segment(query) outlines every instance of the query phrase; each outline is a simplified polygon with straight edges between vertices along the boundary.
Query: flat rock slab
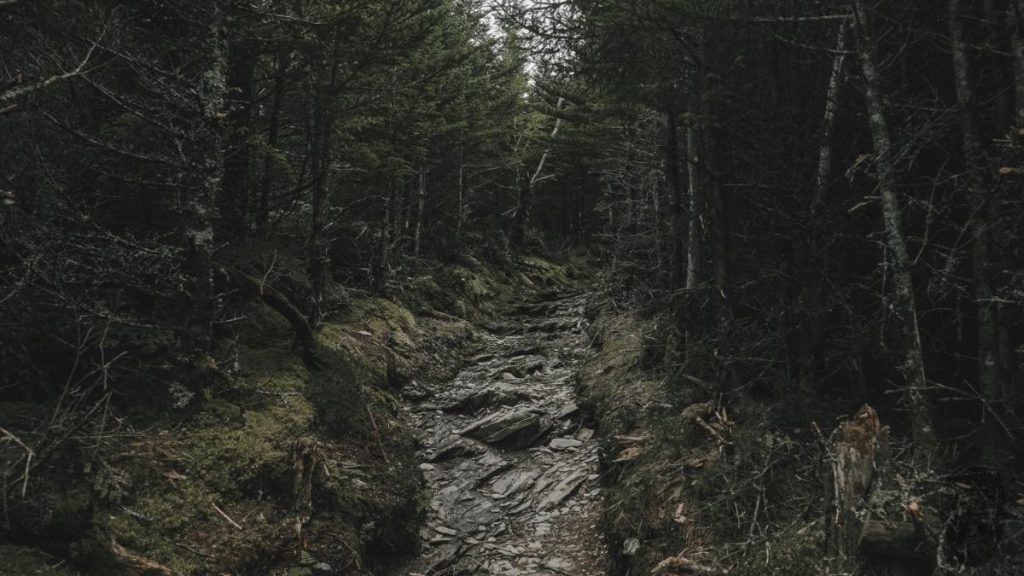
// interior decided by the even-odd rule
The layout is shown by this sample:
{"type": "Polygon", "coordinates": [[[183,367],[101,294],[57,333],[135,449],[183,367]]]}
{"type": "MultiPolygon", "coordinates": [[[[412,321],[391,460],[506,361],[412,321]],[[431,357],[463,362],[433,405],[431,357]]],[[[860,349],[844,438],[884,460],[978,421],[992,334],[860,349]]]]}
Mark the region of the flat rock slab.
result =
{"type": "Polygon", "coordinates": [[[583,442],[574,438],[555,438],[550,441],[548,447],[554,450],[561,450],[577,448],[583,445],[583,442]]]}
{"type": "Polygon", "coordinates": [[[546,510],[558,505],[570,496],[586,479],[588,474],[584,472],[580,471],[563,479],[554,486],[538,504],[538,510],[546,510]]]}
{"type": "Polygon", "coordinates": [[[479,390],[472,390],[442,409],[447,412],[469,414],[485,408],[503,405],[515,405],[530,398],[528,391],[510,384],[501,383],[479,390]]]}
{"type": "Polygon", "coordinates": [[[525,409],[510,409],[496,412],[476,421],[459,431],[460,435],[469,436],[490,444],[500,444],[507,447],[526,447],[530,446],[546,433],[550,426],[540,415],[525,409]]]}
{"type": "Polygon", "coordinates": [[[530,488],[541,474],[542,470],[519,467],[512,470],[495,479],[492,484],[492,488],[494,492],[503,496],[511,496],[530,488]]]}
{"type": "Polygon", "coordinates": [[[515,360],[497,368],[489,374],[489,378],[496,378],[506,374],[510,374],[518,378],[523,378],[543,371],[545,367],[545,363],[544,359],[533,356],[521,356],[515,360]]]}
{"type": "Polygon", "coordinates": [[[486,448],[461,439],[458,439],[448,442],[438,447],[429,458],[429,462],[439,462],[456,458],[476,456],[483,453],[486,448]]]}

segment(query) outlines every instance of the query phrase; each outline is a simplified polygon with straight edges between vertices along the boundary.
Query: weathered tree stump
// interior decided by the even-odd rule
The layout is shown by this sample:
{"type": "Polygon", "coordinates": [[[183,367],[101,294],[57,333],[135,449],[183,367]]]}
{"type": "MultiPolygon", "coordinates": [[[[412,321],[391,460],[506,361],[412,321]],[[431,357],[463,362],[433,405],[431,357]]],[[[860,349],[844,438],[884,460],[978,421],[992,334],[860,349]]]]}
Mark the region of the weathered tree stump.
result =
{"type": "Polygon", "coordinates": [[[865,531],[865,504],[879,472],[888,457],[888,446],[887,432],[882,426],[874,409],[865,404],[852,419],[842,422],[836,432],[831,461],[830,479],[831,489],[827,522],[828,545],[830,553],[850,557],[857,553],[865,531]]]}

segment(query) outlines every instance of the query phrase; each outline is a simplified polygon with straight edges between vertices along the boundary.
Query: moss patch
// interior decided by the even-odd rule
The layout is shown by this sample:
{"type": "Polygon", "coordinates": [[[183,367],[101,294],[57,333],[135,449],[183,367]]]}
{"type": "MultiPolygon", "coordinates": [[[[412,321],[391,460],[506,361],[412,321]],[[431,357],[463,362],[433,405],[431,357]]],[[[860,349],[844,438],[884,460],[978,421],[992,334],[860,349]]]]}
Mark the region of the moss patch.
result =
{"type": "Polygon", "coordinates": [[[0,575],[19,576],[71,576],[78,573],[66,567],[66,562],[44,555],[37,550],[29,548],[4,544],[0,544],[0,575]]]}

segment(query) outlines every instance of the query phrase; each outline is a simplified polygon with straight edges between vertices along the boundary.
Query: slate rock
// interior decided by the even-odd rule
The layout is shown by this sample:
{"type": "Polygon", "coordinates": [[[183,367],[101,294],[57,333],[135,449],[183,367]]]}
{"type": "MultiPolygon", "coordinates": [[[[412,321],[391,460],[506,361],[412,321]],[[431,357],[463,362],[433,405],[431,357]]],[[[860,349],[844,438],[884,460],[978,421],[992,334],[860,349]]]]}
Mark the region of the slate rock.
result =
{"type": "Polygon", "coordinates": [[[578,472],[564,478],[554,486],[538,504],[538,509],[542,510],[546,510],[558,505],[570,496],[586,479],[587,474],[582,472],[578,472]]]}
{"type": "Polygon", "coordinates": [[[457,439],[444,444],[438,447],[433,453],[429,459],[430,462],[438,462],[463,457],[471,457],[476,456],[484,452],[485,448],[460,439],[457,439]]]}
{"type": "Polygon", "coordinates": [[[549,447],[554,450],[563,450],[580,447],[583,443],[579,440],[572,438],[554,438],[549,442],[549,447]]]}
{"type": "Polygon", "coordinates": [[[457,413],[468,414],[487,407],[502,405],[511,405],[529,399],[528,393],[511,385],[502,383],[482,390],[473,390],[453,403],[443,408],[444,411],[457,413]]]}
{"type": "Polygon", "coordinates": [[[524,448],[532,445],[548,431],[551,425],[535,413],[521,408],[514,408],[496,412],[474,422],[459,432],[459,434],[472,437],[487,443],[500,445],[515,448],[524,448]]]}

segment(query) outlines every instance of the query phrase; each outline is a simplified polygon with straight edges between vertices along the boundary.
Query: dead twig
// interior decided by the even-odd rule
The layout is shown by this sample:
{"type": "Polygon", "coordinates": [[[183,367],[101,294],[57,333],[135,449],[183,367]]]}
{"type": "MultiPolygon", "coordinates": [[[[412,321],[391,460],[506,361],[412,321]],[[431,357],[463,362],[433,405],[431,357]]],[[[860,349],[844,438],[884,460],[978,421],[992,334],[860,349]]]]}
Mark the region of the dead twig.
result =
{"type": "Polygon", "coordinates": [[[215,502],[210,502],[215,511],[219,513],[223,518],[233,526],[239,530],[243,530],[243,527],[235,521],[222,510],[215,502]]]}
{"type": "Polygon", "coordinates": [[[26,453],[25,470],[23,474],[23,478],[21,494],[22,498],[24,498],[26,493],[31,467],[31,463],[35,453],[30,447],[25,444],[15,435],[2,427],[0,427],[0,431],[5,437],[5,439],[13,441],[24,449],[26,453]]]}
{"type": "Polygon", "coordinates": [[[390,462],[382,442],[379,430],[369,406],[366,406],[366,410],[370,420],[373,430],[375,439],[381,451],[383,459],[386,464],[390,464],[390,462]]]}

